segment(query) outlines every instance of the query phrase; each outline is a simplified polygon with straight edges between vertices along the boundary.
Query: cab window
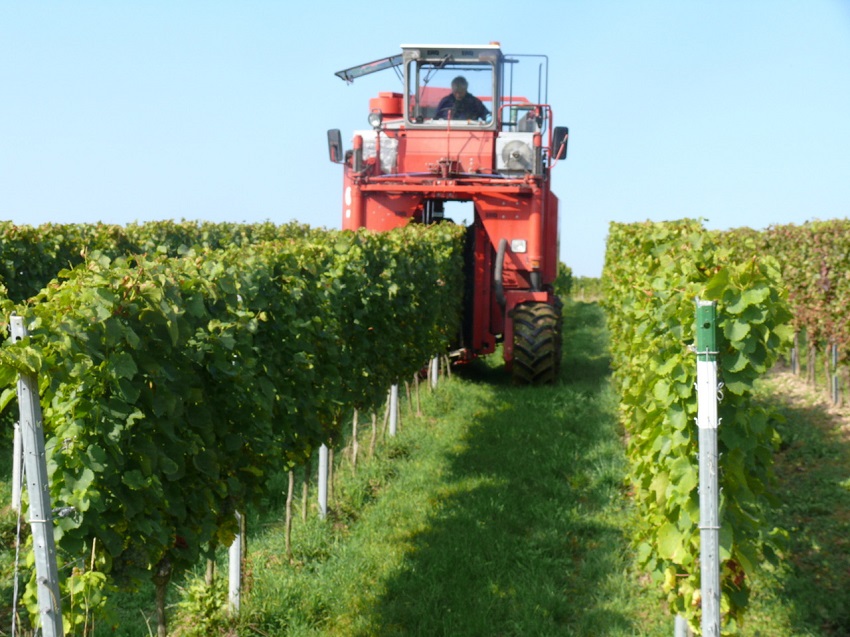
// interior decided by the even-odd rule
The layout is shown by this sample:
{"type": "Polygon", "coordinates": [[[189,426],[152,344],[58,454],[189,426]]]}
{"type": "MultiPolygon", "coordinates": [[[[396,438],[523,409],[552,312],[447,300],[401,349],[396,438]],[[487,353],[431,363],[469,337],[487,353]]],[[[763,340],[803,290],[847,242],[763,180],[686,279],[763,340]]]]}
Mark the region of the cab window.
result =
{"type": "Polygon", "coordinates": [[[466,92],[479,100],[490,114],[490,120],[495,116],[496,106],[493,99],[494,81],[494,70],[491,64],[443,64],[427,61],[411,61],[407,69],[409,106],[407,116],[410,124],[424,124],[431,123],[439,125],[445,123],[443,113],[443,120],[437,119],[439,106],[442,100],[452,94],[452,82],[458,78],[463,78],[466,82],[466,92]]]}

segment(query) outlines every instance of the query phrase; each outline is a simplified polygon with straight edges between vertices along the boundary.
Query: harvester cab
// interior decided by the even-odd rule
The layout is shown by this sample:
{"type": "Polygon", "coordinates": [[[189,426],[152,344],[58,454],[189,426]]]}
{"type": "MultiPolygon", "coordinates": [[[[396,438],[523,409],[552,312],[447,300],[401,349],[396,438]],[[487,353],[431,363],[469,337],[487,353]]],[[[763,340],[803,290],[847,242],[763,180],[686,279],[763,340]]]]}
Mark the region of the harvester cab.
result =
{"type": "Polygon", "coordinates": [[[369,101],[368,127],[353,133],[350,149],[344,149],[340,130],[327,131],[330,159],[344,166],[342,226],[346,229],[368,228],[379,232],[412,223],[435,223],[445,220],[446,206],[459,202],[472,203],[473,217],[467,229],[466,277],[467,281],[463,331],[452,354],[463,361],[493,352],[502,342],[504,361],[518,383],[545,383],[556,379],[561,357],[561,306],[553,287],[558,268],[558,199],[551,191],[550,170],[566,156],[568,128],[554,126],[548,98],[548,57],[541,55],[504,55],[498,42],[484,45],[401,45],[402,53],[337,72],[346,83],[373,72],[394,70],[400,84],[399,90],[382,92],[369,101]]]}

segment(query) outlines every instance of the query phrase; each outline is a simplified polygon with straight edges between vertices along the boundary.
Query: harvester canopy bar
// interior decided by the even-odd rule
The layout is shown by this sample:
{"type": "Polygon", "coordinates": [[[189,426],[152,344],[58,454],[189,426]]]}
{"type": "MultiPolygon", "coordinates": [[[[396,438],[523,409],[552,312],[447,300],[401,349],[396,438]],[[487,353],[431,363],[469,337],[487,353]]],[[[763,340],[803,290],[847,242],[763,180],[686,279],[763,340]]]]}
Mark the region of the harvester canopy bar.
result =
{"type": "Polygon", "coordinates": [[[354,79],[363,76],[389,68],[402,65],[402,55],[399,54],[349,68],[335,73],[340,78],[349,83],[353,82],[354,79]]]}

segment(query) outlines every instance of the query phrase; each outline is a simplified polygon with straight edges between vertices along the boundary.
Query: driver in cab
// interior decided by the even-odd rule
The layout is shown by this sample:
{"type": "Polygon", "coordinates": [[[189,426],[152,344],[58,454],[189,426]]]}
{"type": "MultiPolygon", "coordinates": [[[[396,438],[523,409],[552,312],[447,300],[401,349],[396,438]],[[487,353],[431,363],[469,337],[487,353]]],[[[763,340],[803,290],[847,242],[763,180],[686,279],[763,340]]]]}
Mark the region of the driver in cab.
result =
{"type": "Polygon", "coordinates": [[[441,100],[437,108],[435,119],[446,119],[477,120],[486,120],[491,113],[478,98],[468,92],[468,81],[462,76],[458,76],[452,80],[451,86],[452,92],[441,100]]]}

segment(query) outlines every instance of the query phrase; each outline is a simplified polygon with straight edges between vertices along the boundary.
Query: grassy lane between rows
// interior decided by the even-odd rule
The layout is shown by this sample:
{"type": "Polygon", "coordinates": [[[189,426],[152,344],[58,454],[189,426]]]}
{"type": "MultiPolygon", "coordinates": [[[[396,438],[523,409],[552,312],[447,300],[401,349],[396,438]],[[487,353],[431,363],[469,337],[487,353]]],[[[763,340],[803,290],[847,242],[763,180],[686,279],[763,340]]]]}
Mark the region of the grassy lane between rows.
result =
{"type": "Polygon", "coordinates": [[[469,366],[423,399],[423,418],[405,417],[399,436],[380,446],[376,458],[359,464],[355,475],[345,458],[339,464],[331,518],[324,523],[314,518],[294,526],[294,564],[285,559],[281,514],[254,521],[249,562],[251,592],[245,598],[239,634],[306,636],[425,636],[668,635],[673,627],[653,592],[632,571],[626,528],[630,514],[624,493],[625,459],[609,383],[603,313],[596,305],[579,303],[568,305],[565,370],[559,385],[542,388],[512,387],[496,359],[469,366]]]}
{"type": "Polygon", "coordinates": [[[834,408],[820,391],[815,391],[800,378],[785,371],[777,370],[766,378],[761,387],[761,398],[782,416],[778,428],[783,442],[776,456],[776,468],[781,505],[774,510],[770,523],[788,531],[789,538],[781,568],[765,569],[758,573],[753,592],[752,608],[745,628],[747,636],[830,637],[845,637],[850,634],[850,408],[834,408]]]}

